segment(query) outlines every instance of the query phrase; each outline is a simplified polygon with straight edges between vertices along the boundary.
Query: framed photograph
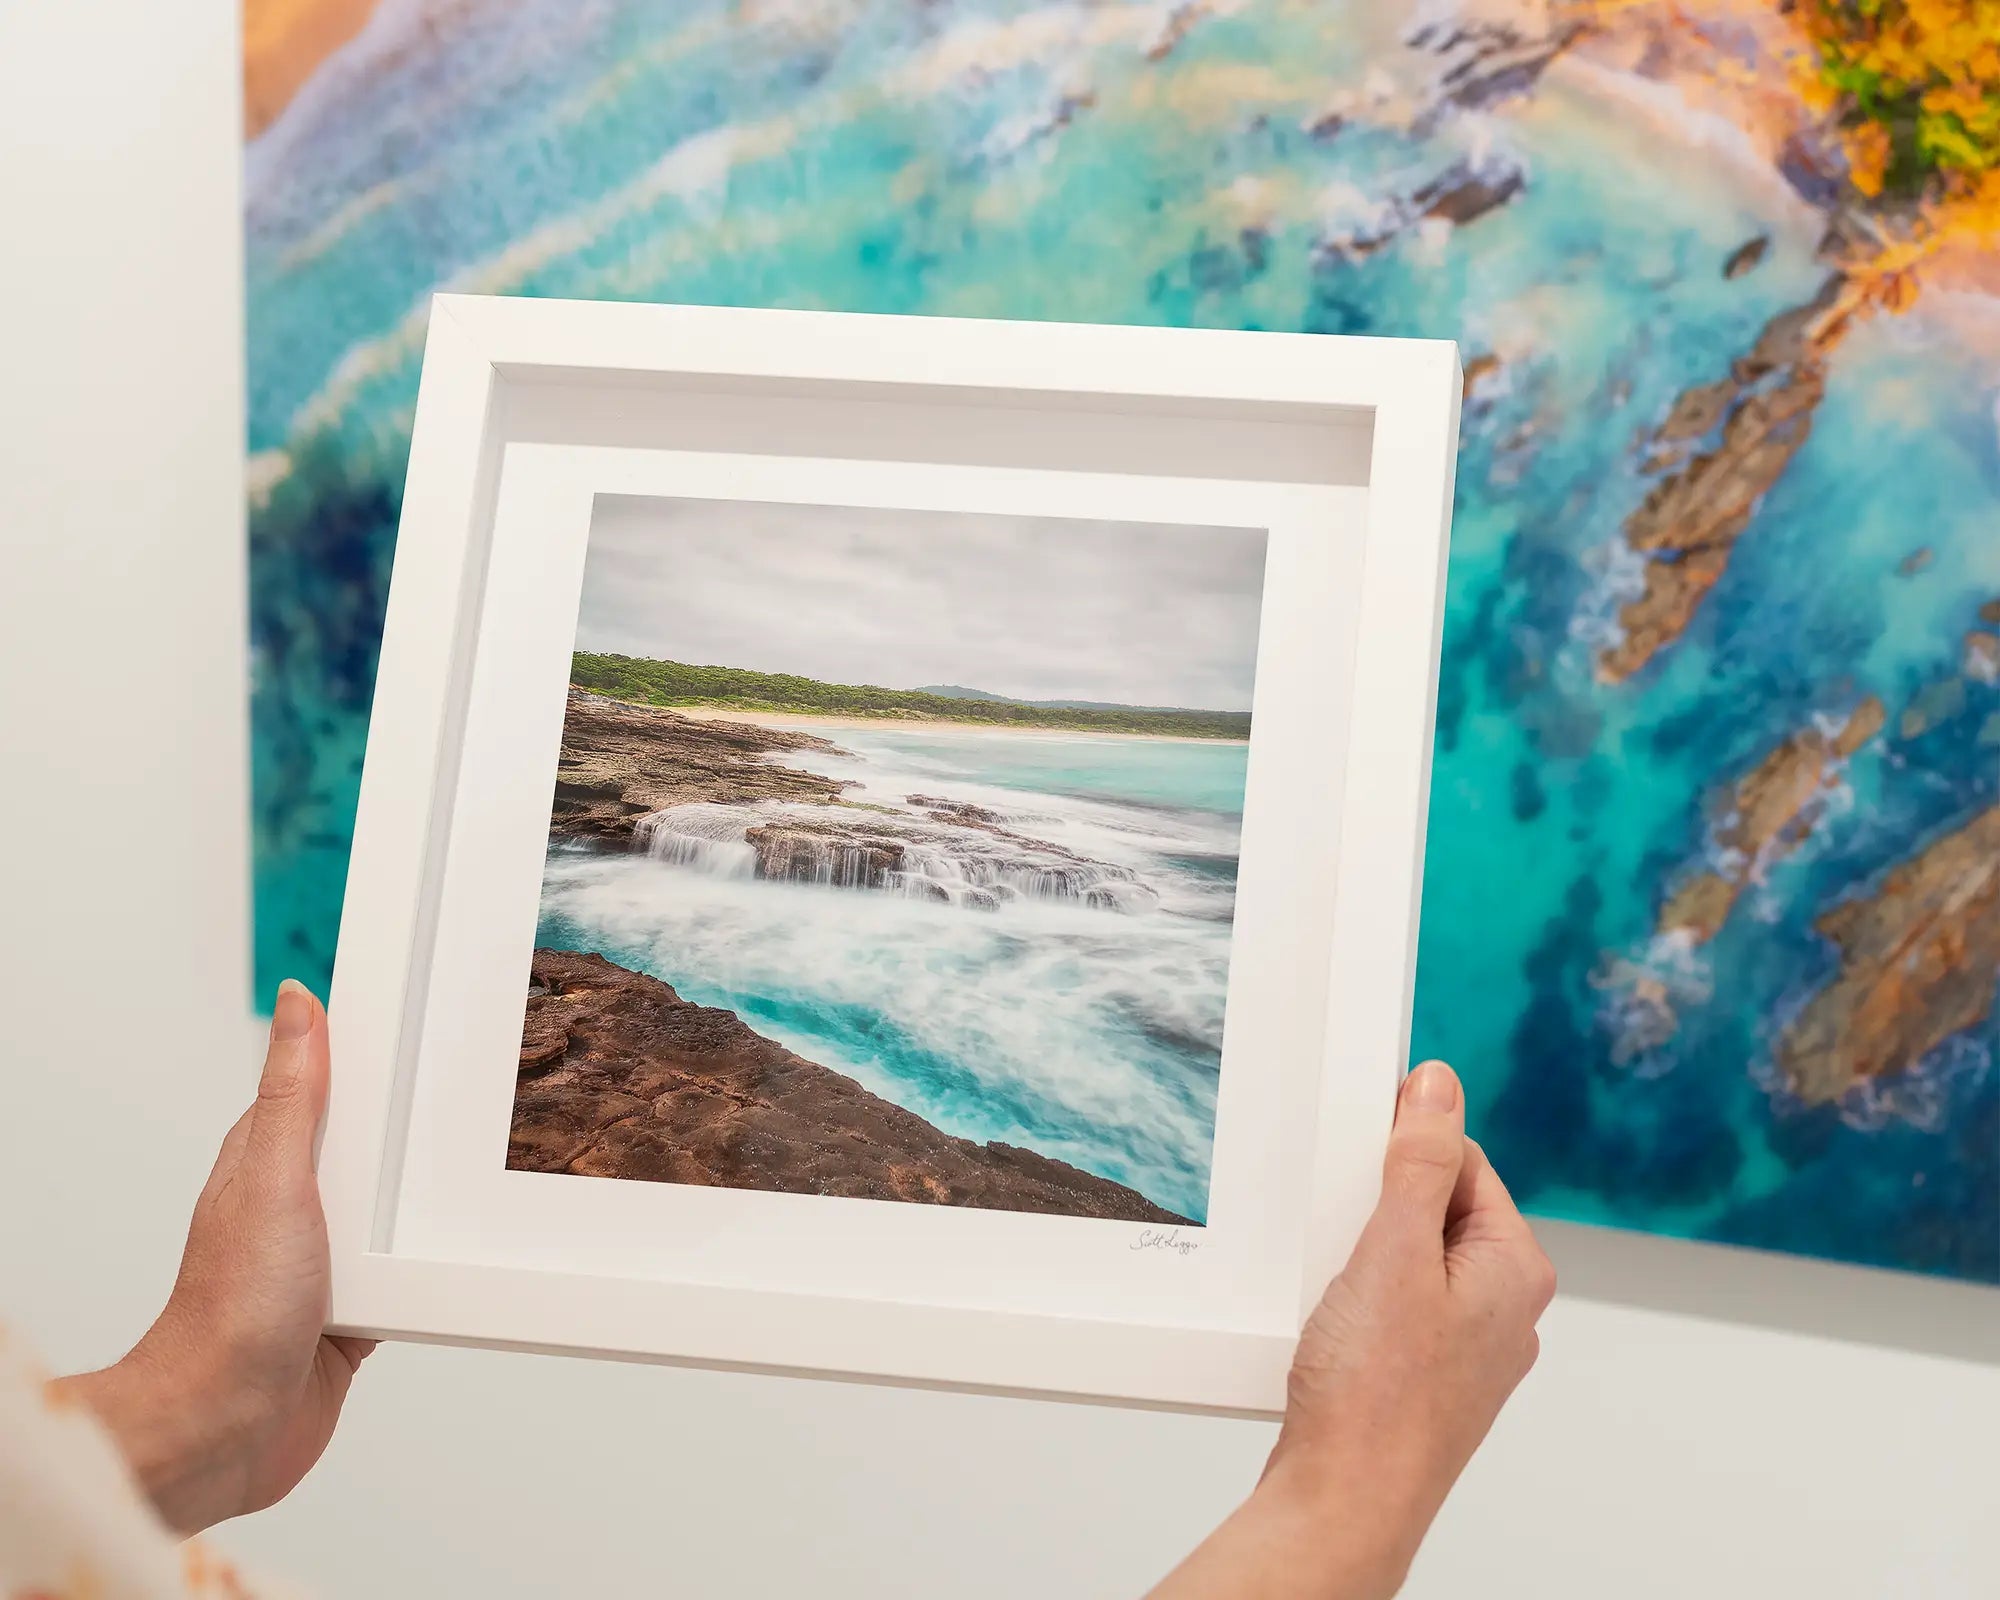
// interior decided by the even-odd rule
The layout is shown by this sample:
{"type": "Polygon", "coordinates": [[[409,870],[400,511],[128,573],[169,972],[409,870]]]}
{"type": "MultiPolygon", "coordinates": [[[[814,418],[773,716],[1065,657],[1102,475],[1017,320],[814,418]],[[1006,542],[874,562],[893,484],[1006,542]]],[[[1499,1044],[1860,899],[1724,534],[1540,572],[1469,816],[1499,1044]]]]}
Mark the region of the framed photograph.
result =
{"type": "Polygon", "coordinates": [[[1408,1042],[1460,370],[1450,343],[447,296],[433,301],[330,1009],[338,1070],[321,1153],[339,1331],[1240,1412],[1277,1411],[1296,1331],[1369,1212],[1408,1042]]]}

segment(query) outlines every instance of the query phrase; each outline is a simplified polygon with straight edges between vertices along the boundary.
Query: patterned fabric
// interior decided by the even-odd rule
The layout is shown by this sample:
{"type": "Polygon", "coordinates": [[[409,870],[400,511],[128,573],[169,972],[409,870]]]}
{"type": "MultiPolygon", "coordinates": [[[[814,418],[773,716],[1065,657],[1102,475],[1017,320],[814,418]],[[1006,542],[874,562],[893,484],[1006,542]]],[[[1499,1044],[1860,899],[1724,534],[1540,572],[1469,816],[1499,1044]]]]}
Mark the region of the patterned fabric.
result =
{"type": "Polygon", "coordinates": [[[234,1566],[197,1540],[180,1543],[161,1523],[145,1500],[108,1434],[82,1405],[54,1385],[17,1338],[0,1326],[0,1600],[281,1600],[266,1586],[251,1587],[234,1566]]]}

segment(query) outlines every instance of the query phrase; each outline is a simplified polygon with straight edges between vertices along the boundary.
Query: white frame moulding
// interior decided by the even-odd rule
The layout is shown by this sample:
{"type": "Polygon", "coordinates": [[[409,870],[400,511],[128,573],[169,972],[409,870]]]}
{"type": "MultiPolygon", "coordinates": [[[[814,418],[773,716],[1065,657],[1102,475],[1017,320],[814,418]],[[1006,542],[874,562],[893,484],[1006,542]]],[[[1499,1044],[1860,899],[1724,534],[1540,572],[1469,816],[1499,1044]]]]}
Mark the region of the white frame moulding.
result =
{"type": "MultiPolygon", "coordinates": [[[[437,295],[433,299],[329,1011],[338,1067],[319,1158],[335,1273],[330,1328],[354,1334],[1245,1414],[1278,1412],[1296,1331],[1371,1209],[1397,1085],[1407,1065],[1442,611],[1462,377],[1451,342],[437,295]],[[1320,1059],[1304,1067],[1310,1174],[1302,1250],[1286,1316],[1249,1329],[893,1300],[787,1286],[703,1283],[413,1256],[395,1249],[394,1230],[453,813],[456,774],[509,429],[510,399],[540,387],[610,396],[610,405],[562,409],[569,444],[662,446],[660,438],[617,438],[624,395],[641,411],[647,391],[721,397],[738,406],[776,399],[984,408],[976,452],[1010,459],[991,419],[1012,418],[1033,466],[1180,474],[1202,439],[1253,439],[1210,478],[1365,483],[1366,515],[1353,627],[1320,1059]]],[[[1266,592],[1265,629],[1275,606],[1309,607],[1322,597],[1266,592]]]]}

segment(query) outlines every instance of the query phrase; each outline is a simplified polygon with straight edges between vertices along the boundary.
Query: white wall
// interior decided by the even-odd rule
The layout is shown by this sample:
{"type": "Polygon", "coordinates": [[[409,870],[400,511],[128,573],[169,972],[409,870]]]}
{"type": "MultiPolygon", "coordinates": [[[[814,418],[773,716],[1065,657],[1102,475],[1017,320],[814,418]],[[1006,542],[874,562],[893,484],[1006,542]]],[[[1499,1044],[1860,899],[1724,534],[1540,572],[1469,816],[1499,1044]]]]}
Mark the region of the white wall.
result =
{"type": "MultiPolygon", "coordinates": [[[[68,1367],[110,1358],[137,1332],[168,1286],[185,1211],[218,1134],[250,1092],[256,1063],[243,1021],[245,854],[234,11],[217,0],[6,0],[0,7],[0,818],[0,1216],[0,1308],[68,1367]]],[[[1057,1597],[1133,1596],[1249,1486],[1270,1436],[1256,1424],[402,1346],[370,1362],[331,1456],[291,1503],[226,1531],[226,1543],[327,1597],[572,1595],[1057,1597]]],[[[1546,1320],[1544,1359],[1443,1517],[1410,1587],[1417,1597],[1957,1597],[2000,1593],[2000,1294],[1639,1239],[1551,1229],[1567,1289],[1546,1320]]]]}

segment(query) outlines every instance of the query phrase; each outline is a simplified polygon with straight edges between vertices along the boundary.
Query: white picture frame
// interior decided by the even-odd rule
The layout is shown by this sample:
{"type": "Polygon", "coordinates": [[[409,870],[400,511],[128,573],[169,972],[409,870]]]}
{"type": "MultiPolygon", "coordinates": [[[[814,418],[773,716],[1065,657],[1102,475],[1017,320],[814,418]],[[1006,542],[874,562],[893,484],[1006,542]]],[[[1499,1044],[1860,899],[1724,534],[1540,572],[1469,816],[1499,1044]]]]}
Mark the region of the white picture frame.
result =
{"type": "Polygon", "coordinates": [[[320,1151],[337,1332],[1248,1414],[1279,1412],[1295,1335],[1371,1209],[1408,1042],[1461,375],[1451,342],[1051,324],[440,295],[433,299],[330,1004],[336,1074],[320,1151]],[[1132,1223],[504,1171],[494,1123],[512,1086],[562,698],[592,504],[607,493],[1140,518],[1268,529],[1270,537],[1209,1227],[1185,1238],[1132,1223]]]}

